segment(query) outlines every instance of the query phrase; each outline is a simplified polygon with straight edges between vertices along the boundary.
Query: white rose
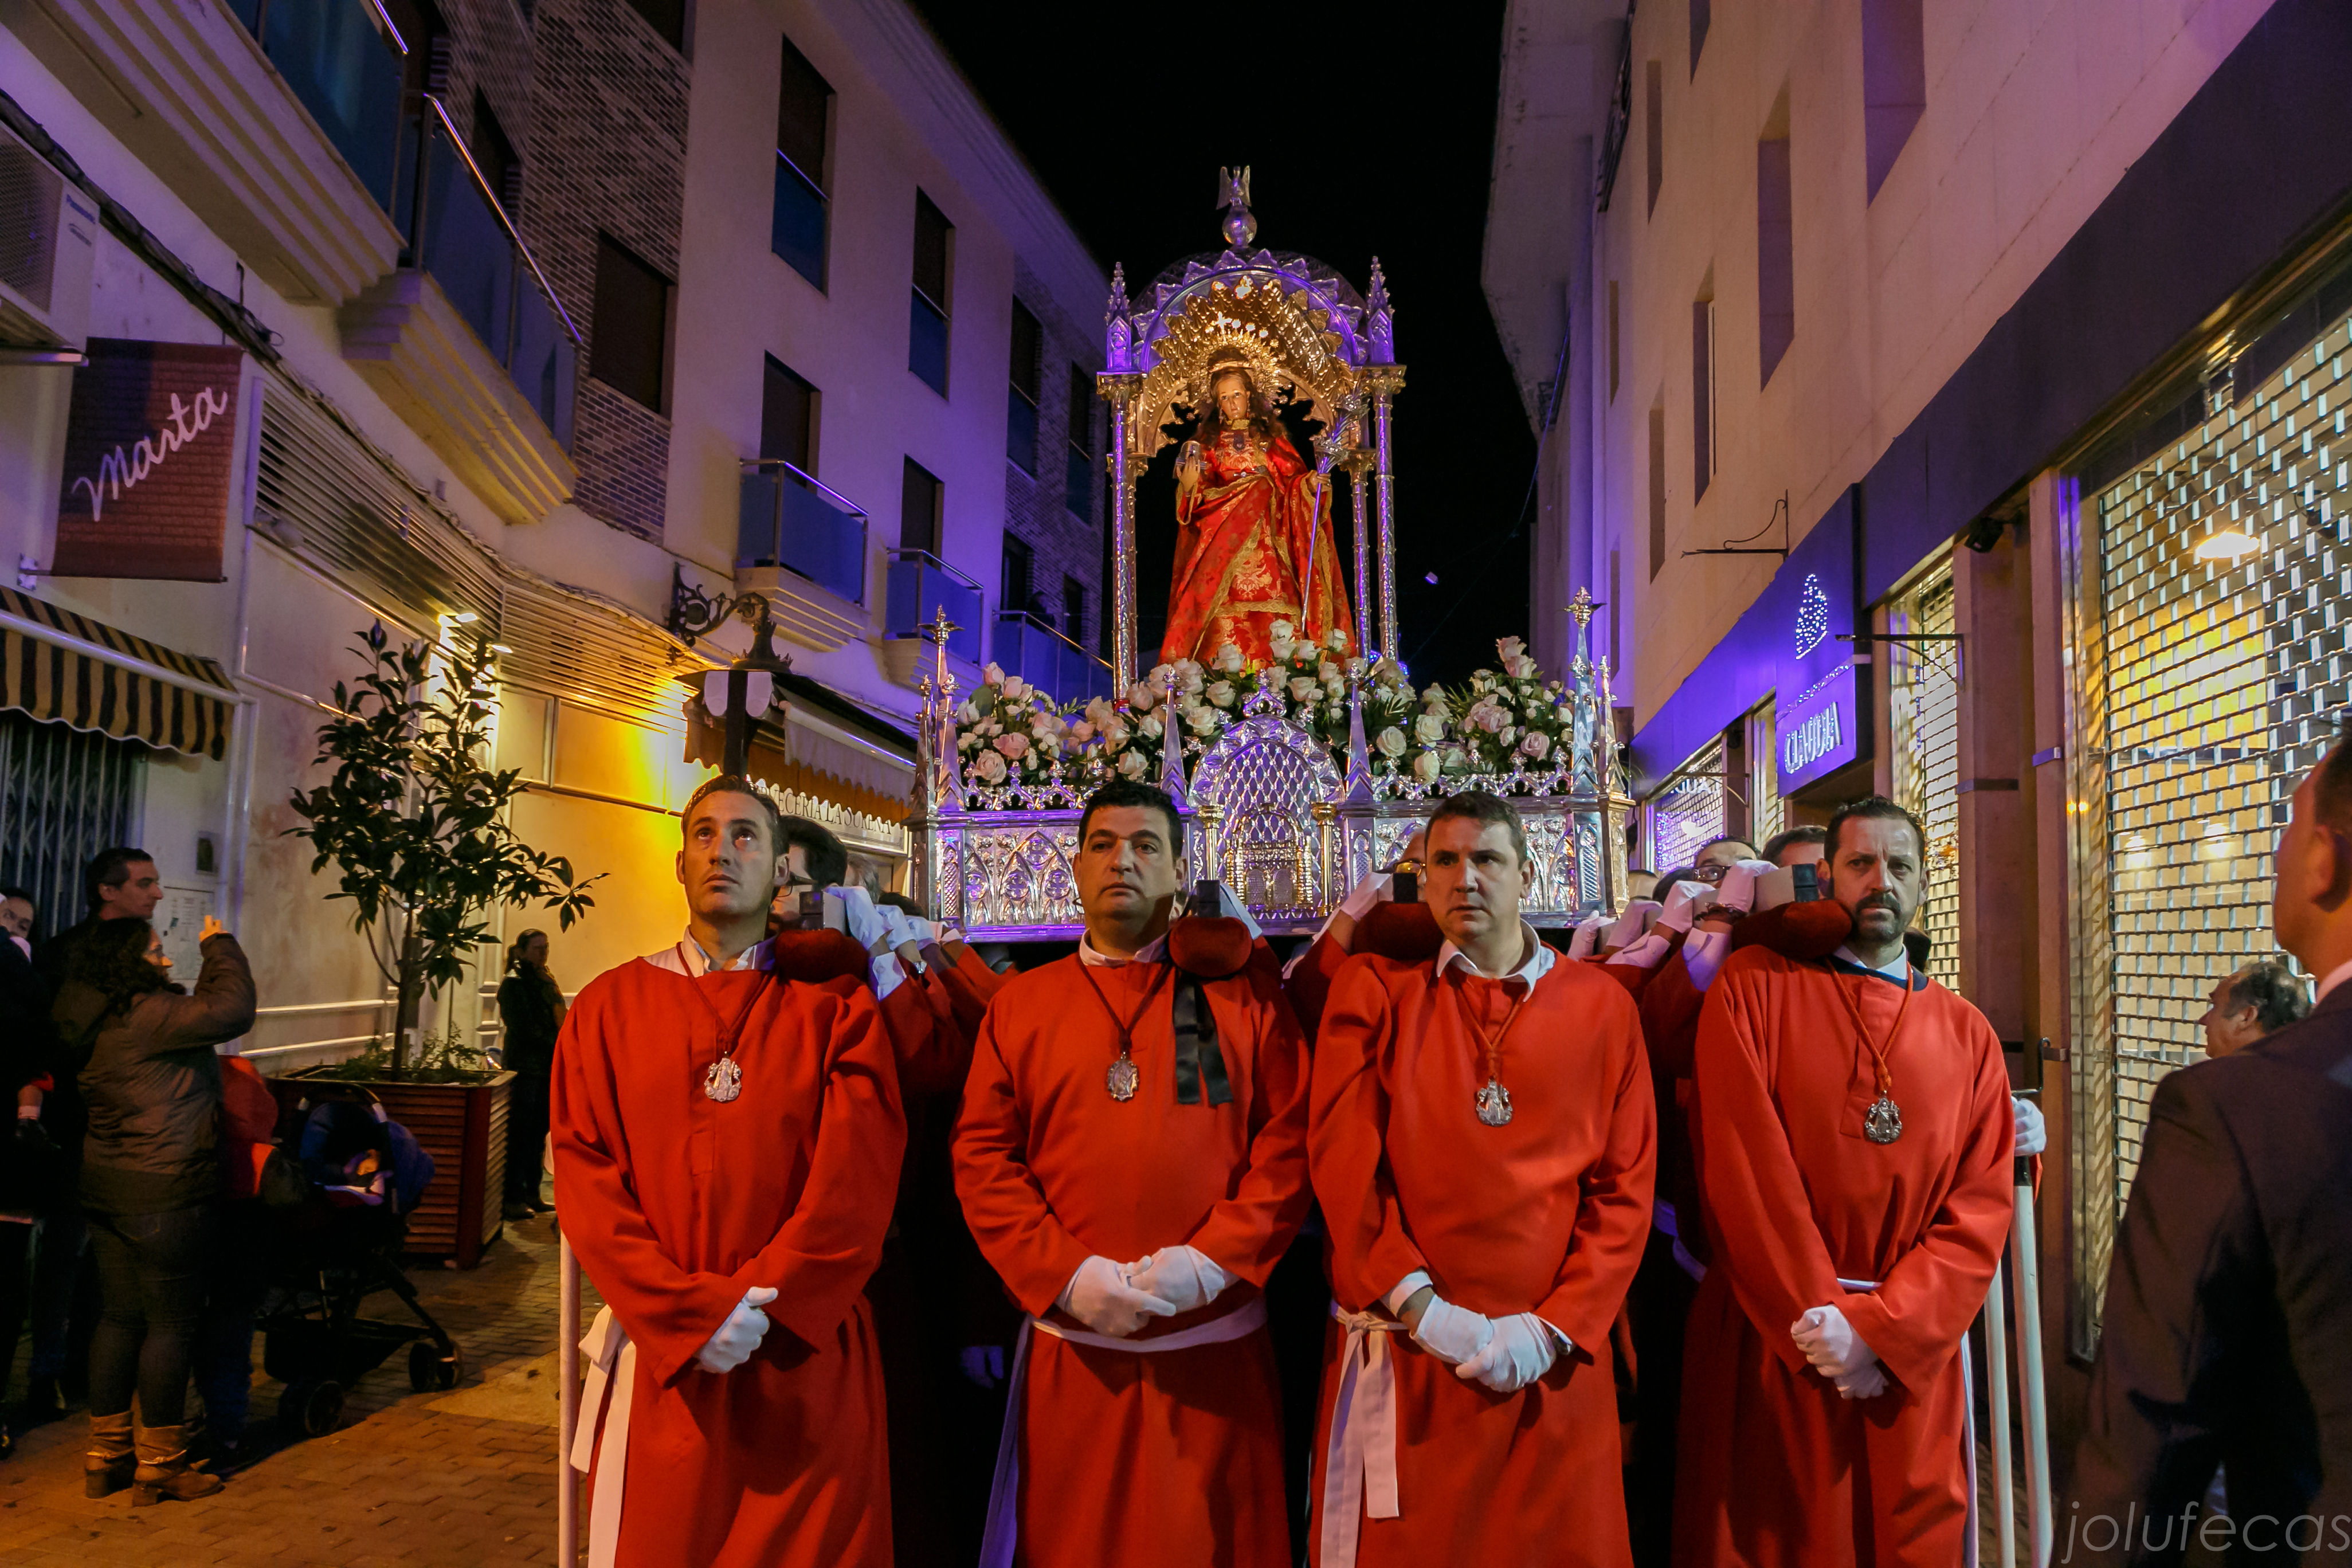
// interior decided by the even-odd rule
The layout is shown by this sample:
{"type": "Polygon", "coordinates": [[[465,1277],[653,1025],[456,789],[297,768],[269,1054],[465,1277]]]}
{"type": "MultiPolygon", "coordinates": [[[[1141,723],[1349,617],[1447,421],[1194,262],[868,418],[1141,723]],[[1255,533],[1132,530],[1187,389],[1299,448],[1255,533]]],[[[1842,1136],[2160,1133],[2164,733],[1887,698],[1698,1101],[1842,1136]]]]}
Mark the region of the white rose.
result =
{"type": "Polygon", "coordinates": [[[1393,759],[1402,755],[1407,744],[1405,737],[1401,730],[1393,726],[1380,731],[1373,743],[1382,755],[1393,759]]]}
{"type": "Polygon", "coordinates": [[[973,771],[985,784],[995,784],[1003,783],[1008,773],[1005,760],[995,751],[982,751],[973,764],[973,771]]]}
{"type": "Polygon", "coordinates": [[[1107,748],[1112,751],[1117,751],[1125,746],[1129,740],[1130,731],[1127,724],[1115,717],[1102,727],[1100,733],[1107,748]]]}
{"type": "Polygon", "coordinates": [[[1231,681],[1220,680],[1206,687],[1204,694],[1209,703],[1220,708],[1230,707],[1234,700],[1234,689],[1231,681]]]}
{"type": "Polygon", "coordinates": [[[1297,634],[1294,624],[1285,619],[1277,619],[1272,623],[1269,628],[1269,639],[1276,641],[1286,641],[1295,640],[1297,634]]]}
{"type": "Polygon", "coordinates": [[[997,663],[992,661],[983,666],[982,676],[984,683],[993,686],[1003,686],[1005,682],[1005,673],[997,663]]]}
{"type": "Polygon", "coordinates": [[[1214,709],[1202,707],[1192,710],[1187,715],[1186,722],[1196,736],[1206,736],[1216,727],[1218,717],[1214,709]]]}
{"type": "Polygon", "coordinates": [[[982,716],[982,710],[974,701],[968,700],[955,710],[954,716],[958,722],[968,725],[977,722],[982,716]]]}
{"type": "Polygon", "coordinates": [[[966,731],[958,736],[958,746],[960,750],[970,750],[980,745],[982,739],[976,732],[966,731]]]}
{"type": "Polygon", "coordinates": [[[1430,750],[1416,753],[1412,760],[1412,767],[1414,776],[1424,784],[1435,783],[1440,775],[1442,764],[1438,753],[1430,750]]]}
{"type": "Polygon", "coordinates": [[[1327,684],[1339,683],[1343,681],[1345,672],[1340,665],[1327,658],[1319,664],[1316,672],[1318,679],[1327,684]]]}
{"type": "Polygon", "coordinates": [[[1349,647],[1349,635],[1344,629],[1334,627],[1327,636],[1325,646],[1335,653],[1344,653],[1349,647]]]}
{"type": "Polygon", "coordinates": [[[1156,741],[1161,738],[1164,731],[1163,721],[1156,713],[1144,716],[1138,727],[1138,731],[1144,739],[1156,741]]]}
{"type": "Polygon", "coordinates": [[[1091,722],[1082,720],[1069,725],[1065,736],[1068,742],[1081,747],[1095,737],[1097,732],[1096,728],[1091,722]]]}
{"type": "Polygon", "coordinates": [[[1146,760],[1141,752],[1131,750],[1121,752],[1118,759],[1117,770],[1122,776],[1130,779],[1138,779],[1143,776],[1147,769],[1146,760]]]}
{"type": "Polygon", "coordinates": [[[1238,647],[1230,642],[1220,646],[1213,660],[1214,667],[1220,671],[1226,674],[1240,673],[1244,665],[1243,657],[1238,647]]]}
{"type": "Polygon", "coordinates": [[[1539,731],[1529,731],[1519,745],[1520,752],[1532,759],[1540,760],[1548,754],[1551,743],[1549,736],[1539,731]]]}
{"type": "Polygon", "coordinates": [[[1318,689],[1318,682],[1311,677],[1302,677],[1294,678],[1288,684],[1290,692],[1295,700],[1307,701],[1318,689]]]}
{"type": "Polygon", "coordinates": [[[1416,717],[1413,722],[1414,739],[1425,746],[1434,744],[1444,738],[1445,728],[1444,716],[1424,711],[1416,717]]]}
{"type": "Polygon", "coordinates": [[[1283,638],[1273,638],[1269,645],[1272,658],[1278,664],[1286,664],[1290,661],[1293,652],[1297,646],[1294,641],[1283,638]]]}

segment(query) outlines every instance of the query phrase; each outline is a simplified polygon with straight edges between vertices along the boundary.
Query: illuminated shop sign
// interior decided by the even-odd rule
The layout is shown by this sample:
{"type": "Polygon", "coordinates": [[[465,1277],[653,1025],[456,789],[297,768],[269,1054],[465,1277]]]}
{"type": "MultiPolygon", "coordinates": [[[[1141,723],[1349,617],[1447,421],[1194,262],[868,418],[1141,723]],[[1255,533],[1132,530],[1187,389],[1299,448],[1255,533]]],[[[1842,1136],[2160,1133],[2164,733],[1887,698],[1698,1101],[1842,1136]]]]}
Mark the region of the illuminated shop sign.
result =
{"type": "Polygon", "coordinates": [[[1869,755],[1868,688],[1858,679],[1855,645],[1848,640],[1856,625],[1853,589],[1853,529],[1843,502],[1803,541],[1776,582],[1774,735],[1780,793],[1786,796],[1869,755]]]}

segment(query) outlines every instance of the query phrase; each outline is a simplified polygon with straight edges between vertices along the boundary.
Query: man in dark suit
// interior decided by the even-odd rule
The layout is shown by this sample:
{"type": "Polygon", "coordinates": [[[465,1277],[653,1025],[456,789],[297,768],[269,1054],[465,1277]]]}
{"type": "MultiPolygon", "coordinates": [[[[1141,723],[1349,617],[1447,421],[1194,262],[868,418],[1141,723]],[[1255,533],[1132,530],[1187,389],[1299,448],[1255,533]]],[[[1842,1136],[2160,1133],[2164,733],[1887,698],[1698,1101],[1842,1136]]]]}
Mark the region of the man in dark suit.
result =
{"type": "Polygon", "coordinates": [[[2340,740],[2299,785],[2276,857],[2273,923],[2278,940],[2320,984],[2314,1012],[2232,1055],[2171,1072],[2156,1089],[2140,1164],[2115,1252],[2074,1498],[2056,1518],[2057,1563],[2177,1563],[2190,1540],[2235,1562],[2352,1563],[2352,744],[2340,740]],[[2218,1466],[2226,1466],[2228,1518],[2194,1515],[2218,1466]]]}

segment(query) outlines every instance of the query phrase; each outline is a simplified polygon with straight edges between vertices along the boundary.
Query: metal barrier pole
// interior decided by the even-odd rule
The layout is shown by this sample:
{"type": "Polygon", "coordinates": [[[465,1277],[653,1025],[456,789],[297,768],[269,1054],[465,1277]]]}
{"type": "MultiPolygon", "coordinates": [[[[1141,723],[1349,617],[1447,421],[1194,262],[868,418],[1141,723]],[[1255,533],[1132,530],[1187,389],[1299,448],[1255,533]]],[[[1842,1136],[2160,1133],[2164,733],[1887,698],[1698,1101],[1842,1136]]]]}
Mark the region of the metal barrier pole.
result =
{"type": "Polygon", "coordinates": [[[559,1237],[559,1433],[558,1562],[565,1568],[575,1568],[580,1552],[579,1479],[569,1462],[580,1412],[581,1270],[567,1237],[559,1237]]]}
{"type": "Polygon", "coordinates": [[[2020,1376],[2024,1430],[2030,1559],[2033,1568],[2048,1568],[2053,1550],[2053,1518],[2045,1385],[2040,1311],[2033,1182],[2031,1157],[2015,1161],[2016,1215],[2011,1234],[2010,1263],[2019,1343],[2020,1376]]]}
{"type": "Polygon", "coordinates": [[[2015,1507],[2011,1436],[2011,1419],[2003,1263],[1998,1257],[1984,1312],[1990,1426],[1990,1468],[1992,1473],[1991,1505],[1995,1513],[1999,1568],[2015,1568],[2015,1507]]]}

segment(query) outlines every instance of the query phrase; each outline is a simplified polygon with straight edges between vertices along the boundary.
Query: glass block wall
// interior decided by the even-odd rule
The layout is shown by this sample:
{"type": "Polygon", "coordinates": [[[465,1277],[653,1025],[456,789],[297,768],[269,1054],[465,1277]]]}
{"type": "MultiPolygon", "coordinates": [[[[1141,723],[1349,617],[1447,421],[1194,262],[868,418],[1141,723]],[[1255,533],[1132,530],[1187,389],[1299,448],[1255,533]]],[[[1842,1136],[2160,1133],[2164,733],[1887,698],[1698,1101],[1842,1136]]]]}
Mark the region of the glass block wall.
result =
{"type": "MultiPolygon", "coordinates": [[[[1959,644],[1947,641],[1886,644],[1895,798],[1924,821],[1927,829],[1925,896],[1915,923],[1932,943],[1927,968],[1934,980],[1958,990],[1958,784],[1959,644]]],[[[1948,637],[1955,631],[1954,586],[1949,562],[1941,562],[1889,606],[1887,634],[1897,637],[1948,637]]]]}
{"type": "Polygon", "coordinates": [[[1767,842],[1788,826],[1785,806],[1778,789],[1778,750],[1774,727],[1774,703],[1769,700],[1750,714],[1748,723],[1748,775],[1746,784],[1750,811],[1751,840],[1759,852],[1767,842]]]}
{"type": "Polygon", "coordinates": [[[1689,865],[1701,847],[1725,832],[1724,747],[1718,740],[1694,757],[1650,802],[1652,869],[1661,874],[1689,865]]]}
{"type": "Polygon", "coordinates": [[[2212,984],[2249,960],[2276,952],[2269,926],[2273,849],[2299,776],[2327,749],[2352,694],[2339,614],[2352,596],[2352,550],[2343,512],[2352,475],[2346,416],[2352,319],[2338,310],[2317,337],[2258,384],[2243,373],[2210,383],[2179,437],[2063,510],[2077,536],[2071,639],[2075,672],[2072,786],[2081,954],[2076,972],[2076,1349],[2094,1345],[2116,1227],[2136,1173],[2150,1095],[2161,1076],[2202,1058],[2201,1016],[2212,984]]]}

